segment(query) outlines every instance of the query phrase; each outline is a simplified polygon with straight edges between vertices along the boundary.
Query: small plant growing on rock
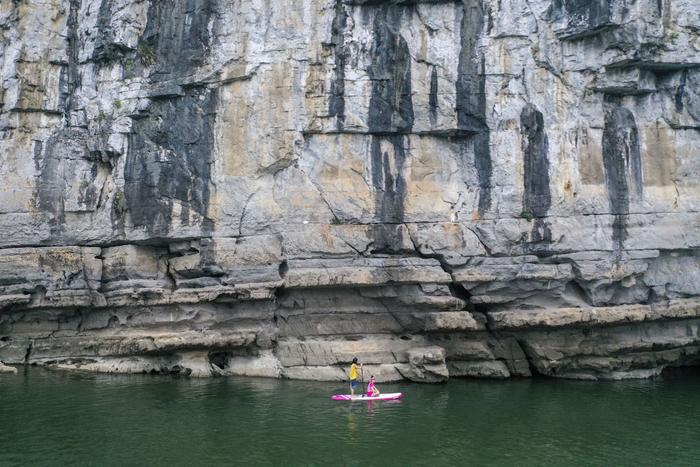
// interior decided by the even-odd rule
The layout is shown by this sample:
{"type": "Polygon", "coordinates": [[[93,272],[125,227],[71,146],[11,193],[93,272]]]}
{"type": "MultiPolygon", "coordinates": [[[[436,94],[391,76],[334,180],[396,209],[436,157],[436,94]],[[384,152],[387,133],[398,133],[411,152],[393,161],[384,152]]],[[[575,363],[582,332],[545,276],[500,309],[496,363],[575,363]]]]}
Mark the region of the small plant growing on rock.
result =
{"type": "Polygon", "coordinates": [[[106,120],[106,116],[104,112],[102,111],[101,110],[95,118],[95,122],[99,125],[100,125],[106,120]]]}
{"type": "Polygon", "coordinates": [[[334,225],[344,225],[345,223],[343,220],[335,216],[331,219],[331,224],[334,225]]]}
{"type": "Polygon", "coordinates": [[[526,222],[532,222],[533,218],[533,214],[529,211],[525,211],[522,213],[522,217],[528,221],[526,222]]]}
{"type": "Polygon", "coordinates": [[[126,72],[130,72],[133,68],[134,62],[132,58],[130,57],[128,57],[124,59],[123,64],[124,69],[126,72]]]}
{"type": "Polygon", "coordinates": [[[117,111],[121,109],[122,105],[122,101],[119,99],[114,99],[113,102],[113,109],[117,111]]]}
{"type": "Polygon", "coordinates": [[[124,200],[123,193],[120,191],[116,191],[112,202],[112,208],[115,213],[121,213],[125,211],[124,200]]]}
{"type": "Polygon", "coordinates": [[[679,36],[679,33],[675,31],[674,31],[667,35],[667,39],[671,44],[675,45],[676,42],[679,36]]]}
{"type": "Polygon", "coordinates": [[[143,66],[148,67],[154,64],[156,60],[156,56],[155,51],[151,46],[143,44],[139,49],[140,61],[143,66]]]}

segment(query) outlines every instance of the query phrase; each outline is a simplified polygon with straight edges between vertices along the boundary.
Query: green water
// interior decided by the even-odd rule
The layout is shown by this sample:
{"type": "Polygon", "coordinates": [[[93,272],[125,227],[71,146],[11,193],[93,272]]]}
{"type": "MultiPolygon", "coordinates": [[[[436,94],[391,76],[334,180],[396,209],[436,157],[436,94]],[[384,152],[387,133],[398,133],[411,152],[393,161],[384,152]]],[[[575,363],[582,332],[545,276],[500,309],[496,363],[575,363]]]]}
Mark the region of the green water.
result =
{"type": "Polygon", "coordinates": [[[383,391],[403,390],[407,396],[400,402],[335,402],[328,399],[332,393],[347,392],[339,384],[235,378],[201,380],[146,376],[115,376],[52,372],[30,367],[16,375],[0,375],[0,465],[184,465],[433,465],[700,465],[700,375],[686,374],[665,380],[601,383],[541,380],[520,380],[501,382],[470,380],[452,381],[445,385],[380,385],[383,391]]]}

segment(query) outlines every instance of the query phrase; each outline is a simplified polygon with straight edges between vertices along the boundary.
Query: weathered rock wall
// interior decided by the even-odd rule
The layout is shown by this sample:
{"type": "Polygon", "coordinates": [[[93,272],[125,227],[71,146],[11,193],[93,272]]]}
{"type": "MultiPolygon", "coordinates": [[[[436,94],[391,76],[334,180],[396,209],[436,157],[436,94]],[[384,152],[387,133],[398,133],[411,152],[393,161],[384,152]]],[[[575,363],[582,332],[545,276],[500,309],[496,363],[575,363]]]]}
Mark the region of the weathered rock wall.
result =
{"type": "Polygon", "coordinates": [[[505,377],[533,375],[602,379],[652,376],[670,365],[691,365],[700,362],[700,10],[696,0],[275,0],[7,0],[0,6],[0,359],[9,364],[33,363],[101,371],[182,372],[195,375],[242,374],[339,380],[352,356],[359,356],[380,379],[443,380],[452,376],[505,377]]]}

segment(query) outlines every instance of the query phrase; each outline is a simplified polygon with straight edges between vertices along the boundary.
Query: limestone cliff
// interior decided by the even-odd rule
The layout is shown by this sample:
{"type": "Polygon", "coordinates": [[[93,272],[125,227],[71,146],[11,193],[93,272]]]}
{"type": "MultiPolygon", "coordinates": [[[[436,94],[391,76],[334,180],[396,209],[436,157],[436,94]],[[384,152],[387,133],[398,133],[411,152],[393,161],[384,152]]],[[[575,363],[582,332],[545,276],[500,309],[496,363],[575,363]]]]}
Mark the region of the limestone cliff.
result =
{"type": "Polygon", "coordinates": [[[2,0],[0,16],[0,361],[114,372],[178,372],[195,375],[241,374],[339,380],[348,361],[357,355],[380,380],[438,381],[457,376],[506,378],[537,373],[557,377],[604,379],[652,376],[670,365],[696,365],[700,359],[700,9],[694,0],[2,0]]]}

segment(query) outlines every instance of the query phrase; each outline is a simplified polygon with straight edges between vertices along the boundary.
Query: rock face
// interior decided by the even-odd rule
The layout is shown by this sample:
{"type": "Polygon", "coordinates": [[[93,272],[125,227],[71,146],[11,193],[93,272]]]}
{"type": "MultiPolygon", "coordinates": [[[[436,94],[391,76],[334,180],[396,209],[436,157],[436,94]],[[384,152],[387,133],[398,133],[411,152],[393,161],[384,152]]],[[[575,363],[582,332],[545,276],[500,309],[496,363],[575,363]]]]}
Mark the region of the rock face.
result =
{"type": "Polygon", "coordinates": [[[154,372],[201,376],[234,374],[338,380],[354,355],[380,380],[442,381],[455,376],[503,378],[540,374],[565,378],[610,379],[653,376],[668,366],[700,363],[700,12],[696,0],[275,0],[5,0],[0,7],[0,360],[108,372],[154,372]]]}

